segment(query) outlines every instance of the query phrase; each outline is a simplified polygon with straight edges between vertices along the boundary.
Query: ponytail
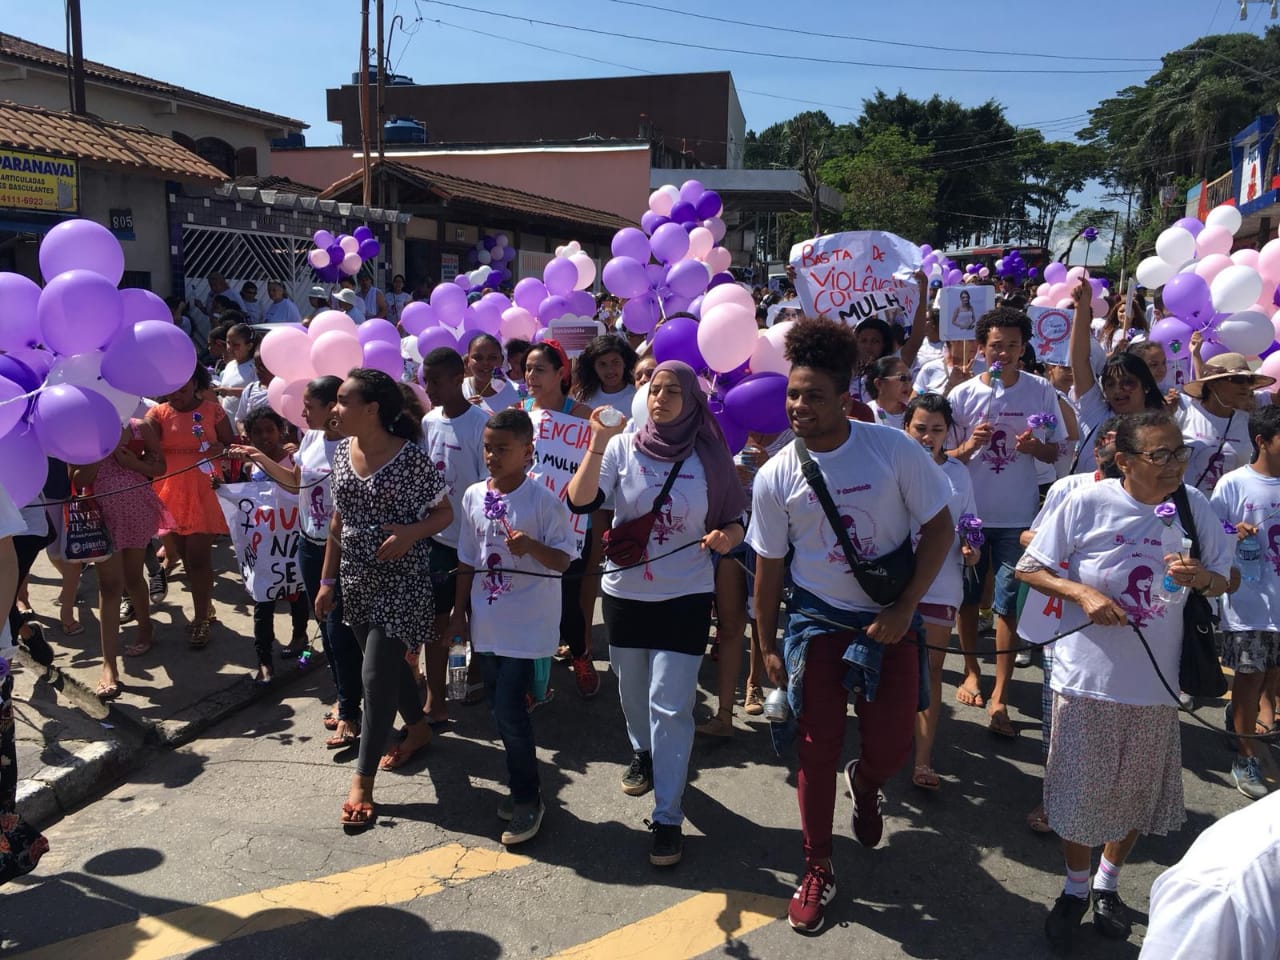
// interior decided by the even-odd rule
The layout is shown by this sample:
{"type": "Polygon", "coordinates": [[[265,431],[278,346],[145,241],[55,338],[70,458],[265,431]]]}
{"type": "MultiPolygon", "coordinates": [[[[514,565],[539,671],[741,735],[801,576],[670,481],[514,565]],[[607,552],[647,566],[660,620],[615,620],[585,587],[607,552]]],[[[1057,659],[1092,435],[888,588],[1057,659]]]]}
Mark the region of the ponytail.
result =
{"type": "Polygon", "coordinates": [[[389,434],[417,444],[423,436],[420,422],[405,412],[404,400],[396,381],[382,371],[370,368],[355,368],[348,373],[348,380],[357,385],[357,391],[364,403],[377,403],[380,423],[389,434]]]}
{"type": "Polygon", "coordinates": [[[396,416],[392,423],[386,426],[387,431],[392,435],[416,444],[420,443],[423,438],[423,431],[420,421],[416,420],[402,409],[396,416]]]}

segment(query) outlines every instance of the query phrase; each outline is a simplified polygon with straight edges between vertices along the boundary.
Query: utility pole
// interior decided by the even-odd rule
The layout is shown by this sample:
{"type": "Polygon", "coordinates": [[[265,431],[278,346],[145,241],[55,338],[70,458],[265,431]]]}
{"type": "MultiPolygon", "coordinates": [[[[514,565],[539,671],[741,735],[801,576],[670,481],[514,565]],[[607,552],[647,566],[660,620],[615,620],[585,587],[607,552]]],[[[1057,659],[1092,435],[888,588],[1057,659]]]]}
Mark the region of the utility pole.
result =
{"type": "Polygon", "coordinates": [[[369,0],[361,0],[361,34],[359,64],[359,87],[363,168],[363,192],[362,201],[365,206],[370,206],[372,201],[370,128],[371,118],[370,90],[368,72],[369,30],[369,0]]]}
{"type": "Polygon", "coordinates": [[[378,159],[378,207],[385,207],[385,174],[383,170],[384,150],[384,132],[385,116],[384,83],[385,68],[384,55],[384,0],[376,0],[376,26],[377,32],[376,55],[377,70],[376,79],[376,139],[378,159]]]}
{"type": "Polygon", "coordinates": [[[84,116],[87,112],[81,22],[80,0],[68,0],[67,14],[70,21],[71,49],[71,63],[70,67],[71,81],[71,113],[84,116]]]}

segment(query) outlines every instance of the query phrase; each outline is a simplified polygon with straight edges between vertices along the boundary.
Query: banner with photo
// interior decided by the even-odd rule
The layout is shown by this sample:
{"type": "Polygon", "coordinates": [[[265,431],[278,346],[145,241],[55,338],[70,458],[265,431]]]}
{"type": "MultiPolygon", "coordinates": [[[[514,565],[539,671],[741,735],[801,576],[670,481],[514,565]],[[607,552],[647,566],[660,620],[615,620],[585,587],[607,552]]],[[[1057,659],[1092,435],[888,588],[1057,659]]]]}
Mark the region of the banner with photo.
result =
{"type": "Polygon", "coordinates": [[[922,255],[919,247],[893,234],[882,231],[848,231],[794,244],[789,260],[796,273],[796,290],[807,316],[826,316],[853,326],[872,316],[910,326],[919,296],[919,289],[912,275],[920,267],[922,255]]]}
{"type": "Polygon", "coordinates": [[[978,318],[995,307],[995,287],[983,284],[964,284],[941,288],[939,295],[939,328],[942,341],[970,341],[976,339],[976,327],[978,318]]]}
{"type": "Polygon", "coordinates": [[[300,566],[297,556],[300,531],[298,498],[270,480],[220,485],[216,491],[231,537],[234,550],[246,590],[255,601],[275,600],[304,590],[300,566]]]}

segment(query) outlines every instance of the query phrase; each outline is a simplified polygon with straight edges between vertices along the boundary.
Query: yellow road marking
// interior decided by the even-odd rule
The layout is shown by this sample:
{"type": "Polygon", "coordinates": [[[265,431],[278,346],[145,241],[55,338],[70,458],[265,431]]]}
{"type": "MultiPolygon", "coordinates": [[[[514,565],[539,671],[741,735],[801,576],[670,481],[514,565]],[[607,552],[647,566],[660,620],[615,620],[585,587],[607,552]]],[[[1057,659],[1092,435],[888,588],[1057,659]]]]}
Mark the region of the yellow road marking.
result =
{"type": "Polygon", "coordinates": [[[144,916],[135,921],[74,938],[18,955],[26,960],[88,960],[100,957],[129,957],[133,960],[159,960],[222,942],[323,917],[333,917],[352,909],[402,903],[439,892],[447,887],[530,863],[529,859],[502,851],[469,849],[455,843],[414,855],[363,867],[313,880],[302,881],[154,916],[144,916]]]}
{"type": "Polygon", "coordinates": [[[550,960],[629,960],[636,957],[645,960],[687,960],[784,917],[788,903],[783,899],[738,891],[712,891],[696,895],[666,910],[554,955],[550,960]]]}

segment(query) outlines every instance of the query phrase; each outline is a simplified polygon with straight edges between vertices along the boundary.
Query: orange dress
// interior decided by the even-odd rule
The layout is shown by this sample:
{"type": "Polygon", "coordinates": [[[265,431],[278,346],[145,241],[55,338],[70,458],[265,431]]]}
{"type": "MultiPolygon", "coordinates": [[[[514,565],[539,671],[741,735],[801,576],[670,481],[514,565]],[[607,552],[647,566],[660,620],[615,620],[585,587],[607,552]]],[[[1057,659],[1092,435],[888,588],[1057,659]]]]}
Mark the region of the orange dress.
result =
{"type": "Polygon", "coordinates": [[[211,445],[217,443],[217,424],[228,419],[220,405],[212,401],[204,401],[192,411],[178,412],[168,403],[162,403],[148,411],[147,417],[155,426],[159,433],[168,476],[155,481],[154,487],[173,521],[173,526],[159,532],[183,535],[198,534],[224,534],[228,532],[224,517],[211,484],[210,476],[194,465],[207,454],[201,450],[201,442],[211,445]],[[200,414],[204,440],[197,436],[195,414],[200,414]]]}

